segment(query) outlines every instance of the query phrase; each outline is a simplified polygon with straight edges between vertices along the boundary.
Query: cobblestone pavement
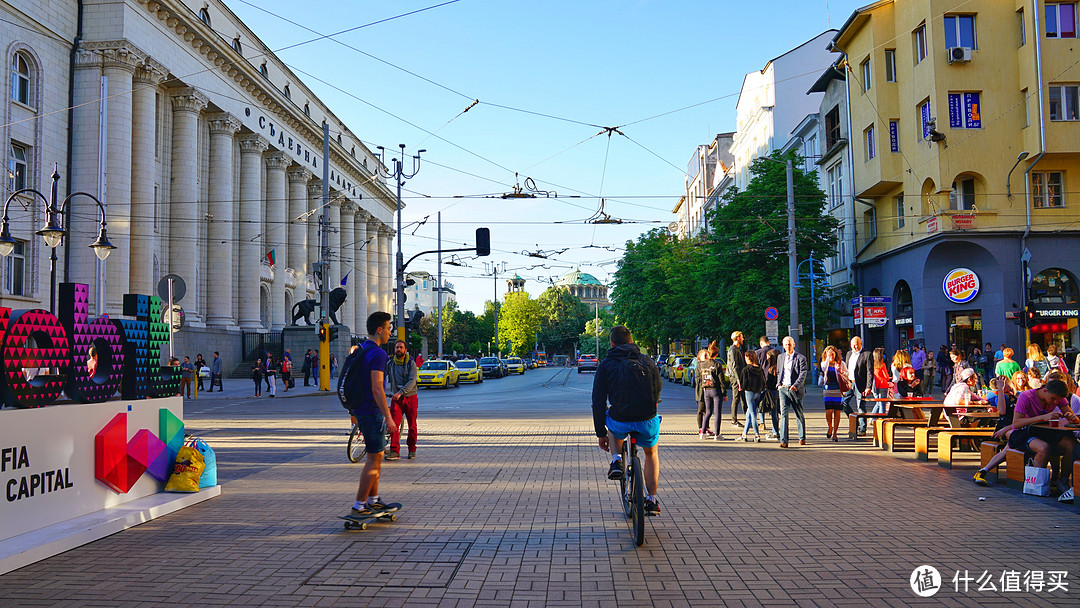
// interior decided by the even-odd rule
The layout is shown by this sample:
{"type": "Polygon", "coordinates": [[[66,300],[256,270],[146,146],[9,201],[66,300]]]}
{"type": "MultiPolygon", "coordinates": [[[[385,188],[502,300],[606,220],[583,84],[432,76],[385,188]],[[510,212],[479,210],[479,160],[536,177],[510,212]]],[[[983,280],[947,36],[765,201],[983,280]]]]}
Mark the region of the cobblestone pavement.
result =
{"type": "Polygon", "coordinates": [[[998,487],[980,488],[970,482],[971,468],[950,471],[878,451],[866,443],[826,442],[821,411],[810,411],[809,446],[780,450],[776,444],[699,441],[690,413],[666,413],[662,441],[662,515],[648,519],[646,545],[636,549],[599,451],[587,416],[502,420],[428,418],[423,427],[418,458],[384,464],[382,498],[406,504],[397,522],[375,524],[365,531],[345,531],[336,516],[349,509],[361,466],[345,460],[346,431],[336,419],[221,419],[203,422],[201,431],[228,464],[222,496],[0,577],[0,606],[680,606],[898,606],[1079,605],[1080,509],[998,487]],[[1000,590],[1003,571],[1068,571],[1068,591],[1028,592],[953,591],[952,575],[959,570],[977,577],[987,570],[1000,590]],[[944,580],[942,591],[930,598],[916,597],[907,582],[915,566],[935,565],[944,580]]]}

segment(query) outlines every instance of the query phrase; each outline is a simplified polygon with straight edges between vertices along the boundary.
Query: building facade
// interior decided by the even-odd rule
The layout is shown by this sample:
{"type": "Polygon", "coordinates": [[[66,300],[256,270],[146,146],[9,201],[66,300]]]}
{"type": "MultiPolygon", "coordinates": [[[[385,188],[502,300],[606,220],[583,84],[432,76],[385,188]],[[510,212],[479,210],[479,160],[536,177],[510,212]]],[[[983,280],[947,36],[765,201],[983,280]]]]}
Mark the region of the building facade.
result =
{"type": "MultiPolygon", "coordinates": [[[[348,274],[348,297],[337,318],[361,334],[368,311],[390,309],[393,197],[378,174],[380,160],[219,0],[126,0],[110,2],[88,0],[80,3],[45,1],[7,9],[3,24],[8,77],[3,134],[10,152],[5,196],[24,185],[48,193],[54,163],[60,174],[60,197],[80,190],[100,197],[107,213],[108,236],[118,248],[101,264],[85,249],[96,237],[101,219],[96,203],[85,197],[73,197],[65,213],[69,233],[58,253],[58,279],[85,283],[102,296],[99,311],[120,315],[124,293],[155,294],[159,278],[175,273],[187,283],[183,301],[188,329],[176,335],[180,343],[204,350],[227,350],[241,331],[277,330],[290,323],[293,304],[317,296],[316,262],[321,259],[319,215],[329,216],[326,270],[332,288],[348,274]],[[329,201],[323,204],[323,122],[330,129],[329,201]]],[[[42,208],[11,205],[11,234],[22,241],[4,262],[1,304],[15,308],[49,307],[48,250],[33,233],[42,222],[42,208]]]]}
{"type": "Polygon", "coordinates": [[[953,343],[969,351],[988,342],[1021,347],[1028,341],[1074,348],[1078,343],[1077,278],[1080,274],[1080,206],[1068,186],[1080,173],[1080,110],[1076,102],[1080,70],[1071,55],[1077,39],[1077,3],[1034,0],[969,4],[958,9],[945,0],[879,1],[853,13],[832,41],[846,61],[855,188],[857,225],[855,275],[862,294],[891,297],[886,325],[867,331],[872,345],[894,348],[918,339],[933,347],[953,343]],[[1036,315],[1028,328],[1005,317],[1030,304],[1036,315]]]}
{"type": "Polygon", "coordinates": [[[610,307],[611,303],[608,297],[608,288],[592,275],[576,269],[559,277],[556,281],[555,286],[567,290],[580,299],[590,308],[598,307],[603,308],[610,307]]]}
{"type": "MultiPolygon", "coordinates": [[[[427,316],[431,317],[436,313],[438,306],[438,296],[440,289],[437,278],[429,272],[423,271],[407,272],[406,284],[410,278],[414,283],[405,287],[406,303],[406,308],[410,310],[419,309],[427,316]]],[[[442,303],[444,307],[450,302],[456,300],[456,293],[452,284],[444,281],[442,287],[442,303]]]]}

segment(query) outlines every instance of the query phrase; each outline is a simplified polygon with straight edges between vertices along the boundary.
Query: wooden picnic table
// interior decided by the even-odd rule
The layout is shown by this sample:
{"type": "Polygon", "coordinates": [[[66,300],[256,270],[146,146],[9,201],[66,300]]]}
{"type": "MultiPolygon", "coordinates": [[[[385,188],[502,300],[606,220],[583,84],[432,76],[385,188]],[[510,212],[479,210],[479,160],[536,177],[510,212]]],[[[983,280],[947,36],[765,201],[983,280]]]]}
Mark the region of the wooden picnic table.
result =
{"type": "Polygon", "coordinates": [[[1062,424],[1059,426],[1054,426],[1049,423],[1037,423],[1030,426],[1065,433],[1075,433],[1080,431],[1080,425],[1062,424]]]}
{"type": "Polygon", "coordinates": [[[911,413],[910,418],[916,418],[915,411],[922,413],[925,409],[930,409],[930,414],[927,418],[928,422],[928,426],[933,427],[938,425],[944,412],[949,422],[949,426],[953,428],[961,428],[959,416],[956,410],[965,408],[970,411],[984,411],[991,407],[989,404],[945,405],[941,403],[921,404],[897,404],[893,406],[905,414],[911,413]]]}

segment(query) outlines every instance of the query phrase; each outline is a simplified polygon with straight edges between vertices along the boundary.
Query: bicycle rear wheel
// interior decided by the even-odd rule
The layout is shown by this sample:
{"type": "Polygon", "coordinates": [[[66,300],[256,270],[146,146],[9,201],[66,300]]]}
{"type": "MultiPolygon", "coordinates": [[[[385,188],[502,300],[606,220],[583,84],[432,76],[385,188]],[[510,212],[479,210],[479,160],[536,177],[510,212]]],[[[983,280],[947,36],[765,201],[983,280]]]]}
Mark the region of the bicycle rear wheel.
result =
{"type": "Polygon", "coordinates": [[[645,524],[644,526],[645,515],[643,475],[640,460],[637,456],[633,456],[631,466],[633,473],[632,488],[633,486],[633,521],[635,544],[640,547],[644,542],[645,524]]]}
{"type": "Polygon", "coordinates": [[[629,440],[623,442],[622,457],[622,461],[624,473],[620,481],[620,496],[625,516],[629,518],[632,514],[632,501],[631,490],[632,486],[627,476],[633,473],[628,465],[629,461],[629,440]]]}
{"type": "Polygon", "coordinates": [[[358,426],[354,424],[351,430],[347,446],[347,456],[350,462],[356,463],[363,459],[365,455],[365,448],[363,436],[358,426]]]}

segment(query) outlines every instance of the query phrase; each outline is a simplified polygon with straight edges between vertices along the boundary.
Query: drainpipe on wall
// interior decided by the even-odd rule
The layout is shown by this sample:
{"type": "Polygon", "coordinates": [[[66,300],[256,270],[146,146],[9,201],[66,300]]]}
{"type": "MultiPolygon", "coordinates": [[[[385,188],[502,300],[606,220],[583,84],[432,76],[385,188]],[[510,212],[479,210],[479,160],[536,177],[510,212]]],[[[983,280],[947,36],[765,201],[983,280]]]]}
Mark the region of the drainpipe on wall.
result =
{"type": "MultiPolygon", "coordinates": [[[[1034,23],[1035,64],[1038,95],[1039,151],[1025,171],[1025,209],[1026,225],[1020,244],[1020,258],[1027,248],[1028,238],[1031,232],[1032,221],[1031,217],[1033,201],[1031,199],[1031,172],[1046,153],[1046,136],[1044,114],[1042,63],[1041,54],[1041,29],[1039,17],[1039,0],[1032,0],[1034,23]]],[[[1025,308],[1028,303],[1028,297],[1026,265],[1021,260],[1021,306],[1025,308]]],[[[1025,341],[1030,343],[1030,331],[1025,321],[1025,341]]]]}
{"type": "MultiPolygon", "coordinates": [[[[77,0],[77,29],[69,59],[69,74],[67,137],[66,155],[67,193],[73,192],[72,179],[73,145],[73,139],[72,135],[74,118],[75,72],[76,55],[83,35],[83,27],[84,5],[83,0],[77,0]]],[[[64,247],[64,258],[63,279],[65,283],[69,281],[69,271],[70,249],[66,241],[70,236],[71,224],[67,212],[63,219],[68,236],[65,240],[64,247]]]]}

